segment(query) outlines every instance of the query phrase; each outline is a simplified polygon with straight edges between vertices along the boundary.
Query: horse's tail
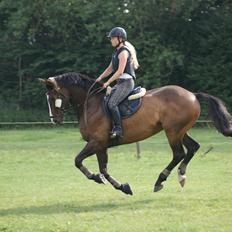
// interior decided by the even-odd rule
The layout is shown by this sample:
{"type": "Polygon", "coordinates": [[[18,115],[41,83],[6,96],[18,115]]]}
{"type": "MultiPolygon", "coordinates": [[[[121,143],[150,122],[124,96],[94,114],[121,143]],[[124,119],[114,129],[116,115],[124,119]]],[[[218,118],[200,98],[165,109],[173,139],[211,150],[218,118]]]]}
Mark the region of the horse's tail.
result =
{"type": "Polygon", "coordinates": [[[204,97],[202,98],[206,99],[209,104],[209,114],[210,118],[213,122],[213,123],[217,130],[225,136],[231,136],[232,138],[232,125],[230,119],[231,121],[231,116],[224,104],[220,99],[208,94],[204,93],[194,93],[197,98],[200,97],[204,97]]]}

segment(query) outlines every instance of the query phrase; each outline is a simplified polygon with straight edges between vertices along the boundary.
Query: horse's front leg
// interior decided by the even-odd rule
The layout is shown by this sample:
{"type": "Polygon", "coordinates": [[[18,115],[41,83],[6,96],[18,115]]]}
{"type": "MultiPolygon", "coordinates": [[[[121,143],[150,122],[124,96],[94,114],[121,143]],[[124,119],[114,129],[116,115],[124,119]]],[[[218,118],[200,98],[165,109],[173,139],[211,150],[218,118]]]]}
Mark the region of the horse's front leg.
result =
{"type": "Polygon", "coordinates": [[[88,142],[82,151],[76,156],[75,161],[75,165],[88,179],[93,180],[98,183],[105,183],[105,179],[101,177],[103,176],[99,174],[95,174],[86,168],[82,163],[84,159],[96,153],[96,150],[97,144],[93,141],[89,142],[88,142]]]}
{"type": "Polygon", "coordinates": [[[128,183],[124,184],[122,184],[114,178],[112,176],[111,177],[107,171],[108,155],[106,149],[96,153],[97,155],[98,162],[99,166],[100,173],[104,175],[104,176],[111,184],[115,189],[120,190],[126,194],[134,195],[128,183]]]}

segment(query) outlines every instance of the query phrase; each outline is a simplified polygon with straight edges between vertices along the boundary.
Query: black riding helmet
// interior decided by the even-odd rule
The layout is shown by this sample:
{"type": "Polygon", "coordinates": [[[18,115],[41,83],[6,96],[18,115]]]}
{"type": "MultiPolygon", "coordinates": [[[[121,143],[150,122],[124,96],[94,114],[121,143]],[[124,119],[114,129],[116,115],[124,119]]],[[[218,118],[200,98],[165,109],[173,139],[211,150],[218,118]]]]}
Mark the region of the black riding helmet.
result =
{"type": "Polygon", "coordinates": [[[114,37],[119,37],[123,39],[123,41],[126,41],[127,39],[127,33],[124,28],[120,27],[116,27],[112,29],[109,33],[107,37],[109,38],[114,37]]]}

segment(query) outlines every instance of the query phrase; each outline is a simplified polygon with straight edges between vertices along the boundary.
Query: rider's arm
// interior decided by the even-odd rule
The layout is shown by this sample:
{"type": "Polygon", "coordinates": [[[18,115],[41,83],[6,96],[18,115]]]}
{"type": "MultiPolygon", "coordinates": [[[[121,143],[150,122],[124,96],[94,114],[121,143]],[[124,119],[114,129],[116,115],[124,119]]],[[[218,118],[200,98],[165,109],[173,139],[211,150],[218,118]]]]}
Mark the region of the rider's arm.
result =
{"type": "Polygon", "coordinates": [[[110,62],[109,66],[105,69],[103,73],[96,79],[96,81],[100,81],[104,78],[108,76],[112,73],[113,69],[112,66],[112,62],[110,62]]]}
{"type": "Polygon", "coordinates": [[[107,86],[111,84],[111,83],[119,78],[124,72],[126,66],[128,55],[129,55],[127,51],[126,50],[122,51],[118,56],[119,60],[119,65],[118,69],[110,79],[105,83],[107,86]]]}

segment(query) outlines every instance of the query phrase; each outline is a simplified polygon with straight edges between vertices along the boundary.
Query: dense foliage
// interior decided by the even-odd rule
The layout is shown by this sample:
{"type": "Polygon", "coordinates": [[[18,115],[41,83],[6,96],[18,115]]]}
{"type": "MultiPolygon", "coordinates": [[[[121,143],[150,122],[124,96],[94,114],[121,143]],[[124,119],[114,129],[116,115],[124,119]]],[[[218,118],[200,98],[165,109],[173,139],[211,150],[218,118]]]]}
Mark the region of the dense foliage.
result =
{"type": "Polygon", "coordinates": [[[149,0],[145,1],[133,0],[106,1],[100,0],[39,0],[35,1],[23,0],[16,1],[10,0],[1,0],[0,5],[0,90],[1,120],[18,120],[15,113],[16,108],[18,113],[23,112],[21,119],[34,120],[36,115],[45,108],[44,90],[37,81],[37,77],[47,77],[62,73],[73,71],[86,73],[95,79],[103,71],[110,61],[112,48],[106,37],[107,32],[113,27],[120,25],[127,29],[130,41],[136,46],[141,69],[137,70],[137,83],[149,88],[157,87],[170,84],[176,84],[184,87],[192,91],[203,91],[218,96],[224,100],[231,110],[232,106],[232,58],[232,4],[230,0],[149,0]],[[33,111],[32,117],[26,117],[33,111]]]}

